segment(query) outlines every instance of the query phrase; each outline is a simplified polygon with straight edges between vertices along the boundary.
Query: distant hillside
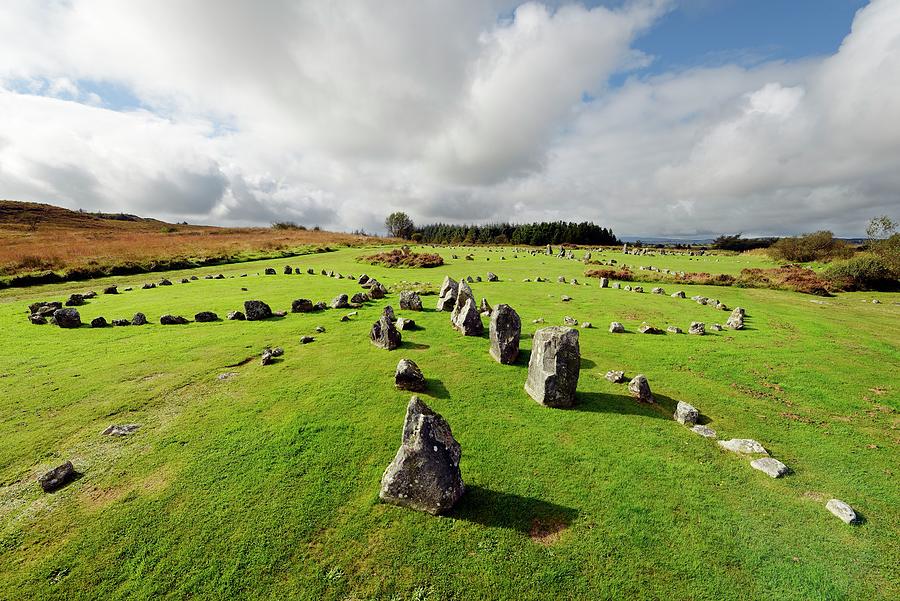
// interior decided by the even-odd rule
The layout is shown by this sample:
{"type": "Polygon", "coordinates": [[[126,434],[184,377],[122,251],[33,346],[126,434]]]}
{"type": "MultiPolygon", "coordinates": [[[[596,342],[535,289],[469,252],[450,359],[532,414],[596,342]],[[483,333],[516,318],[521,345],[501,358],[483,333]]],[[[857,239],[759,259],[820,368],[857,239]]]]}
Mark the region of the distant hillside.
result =
{"type": "Polygon", "coordinates": [[[302,228],[231,228],[177,224],[126,214],[91,213],[71,210],[47,204],[0,200],[0,288],[113,275],[121,275],[244,261],[263,258],[287,257],[322,251],[342,245],[359,246],[391,242],[383,239],[302,228]]]}

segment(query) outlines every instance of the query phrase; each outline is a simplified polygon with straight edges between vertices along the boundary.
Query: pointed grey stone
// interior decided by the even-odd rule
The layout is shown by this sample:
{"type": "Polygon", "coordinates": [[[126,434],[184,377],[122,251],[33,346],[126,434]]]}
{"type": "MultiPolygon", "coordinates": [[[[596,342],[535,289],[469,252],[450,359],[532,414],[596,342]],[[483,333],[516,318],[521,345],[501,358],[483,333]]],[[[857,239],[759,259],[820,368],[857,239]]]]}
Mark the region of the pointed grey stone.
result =
{"type": "Polygon", "coordinates": [[[554,326],[537,330],[534,335],[525,390],[536,402],[549,407],[572,407],[576,401],[576,390],[579,377],[580,361],[579,331],[573,328],[554,326]]]}

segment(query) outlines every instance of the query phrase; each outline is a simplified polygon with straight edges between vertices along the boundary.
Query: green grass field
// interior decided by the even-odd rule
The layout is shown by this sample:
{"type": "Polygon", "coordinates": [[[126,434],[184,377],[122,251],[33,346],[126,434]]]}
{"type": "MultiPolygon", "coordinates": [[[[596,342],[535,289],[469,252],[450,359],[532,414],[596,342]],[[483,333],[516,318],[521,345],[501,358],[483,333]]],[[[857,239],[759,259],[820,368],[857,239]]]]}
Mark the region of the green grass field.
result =
{"type": "MultiPolygon", "coordinates": [[[[467,250],[439,249],[449,264],[429,270],[388,269],[357,264],[361,249],[165,274],[171,279],[222,272],[227,278],[146,290],[136,288],[161,274],[0,291],[0,599],[517,599],[898,599],[900,591],[900,293],[843,294],[826,299],[782,291],[685,286],[686,295],[703,294],[747,310],[747,329],[695,335],[637,335],[641,321],[686,329],[692,320],[724,324],[729,313],[666,296],[603,289],[583,276],[583,263],[496,249],[474,249],[475,261],[462,260],[467,250]],[[403,333],[403,348],[388,353],[369,344],[368,331],[386,303],[397,309],[397,293],[365,307],[348,323],[339,322],[343,309],[266,321],[68,330],[28,323],[26,305],[113,283],[137,289],[114,296],[100,295],[79,309],[85,322],[101,314],[111,320],[143,311],[153,323],[164,313],[226,312],[255,297],[286,311],[295,297],[322,300],[361,290],[355,282],[316,275],[280,275],[282,265],[374,276],[390,287],[402,280],[438,285],[444,276],[498,274],[502,282],[471,284],[476,297],[513,306],[523,319],[523,355],[514,367],[490,359],[487,338],[463,338],[450,327],[448,314],[432,311],[436,296],[422,297],[427,311],[411,314],[422,329],[403,333]],[[398,449],[408,394],[393,389],[393,369],[403,356],[417,361],[430,382],[424,400],[447,419],[463,449],[461,467],[468,491],[451,515],[439,518],[378,502],[379,477],[398,449]],[[577,409],[542,408],[523,392],[531,334],[540,326],[561,324],[564,314],[595,325],[581,332],[582,367],[577,409]],[[756,438],[795,472],[776,481],[670,419],[678,399],[694,404],[722,438],[756,438]],[[609,368],[647,374],[659,406],[639,405],[603,375],[609,368]],[[35,480],[42,472],[69,459],[83,476],[54,494],[44,494],[35,480]],[[847,501],[864,517],[860,526],[846,526],[824,508],[832,496],[847,501]],[[100,436],[108,424],[142,423],[130,438],[100,436]],[[258,355],[266,344],[285,347],[282,361],[263,367],[258,355]],[[608,334],[611,320],[624,322],[628,334],[608,334]],[[558,275],[590,285],[557,284],[558,275]],[[298,344],[303,334],[316,335],[314,344],[298,344]],[[524,283],[537,275],[553,281],[524,283]],[[260,275],[271,265],[279,276],[260,275]]],[[[731,273],[768,263],[760,257],[632,257],[609,251],[600,257],[679,270],[731,273]]]]}

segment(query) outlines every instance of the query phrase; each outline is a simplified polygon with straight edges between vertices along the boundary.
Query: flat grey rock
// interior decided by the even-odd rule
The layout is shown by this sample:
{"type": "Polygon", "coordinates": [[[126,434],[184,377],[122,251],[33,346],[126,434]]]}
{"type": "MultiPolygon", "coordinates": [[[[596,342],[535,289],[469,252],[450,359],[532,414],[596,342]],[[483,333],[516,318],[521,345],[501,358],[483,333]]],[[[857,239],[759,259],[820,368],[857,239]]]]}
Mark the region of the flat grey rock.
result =
{"type": "Polygon", "coordinates": [[[732,452],[742,454],[761,454],[768,455],[768,453],[760,443],[751,439],[732,439],[725,441],[719,441],[718,444],[723,448],[732,452]]]}
{"type": "Polygon", "coordinates": [[[124,436],[129,435],[136,431],[140,426],[140,424],[124,424],[120,425],[110,425],[100,434],[110,436],[124,436]]]}
{"type": "Polygon", "coordinates": [[[690,429],[694,432],[706,438],[715,439],[717,436],[716,432],[712,429],[706,426],[702,425],[695,425],[690,429]]]}
{"type": "Polygon", "coordinates": [[[778,460],[771,457],[765,457],[751,461],[751,467],[763,472],[773,478],[778,478],[787,474],[791,471],[785,464],[778,460]]]}
{"type": "Polygon", "coordinates": [[[858,524],[859,519],[856,513],[852,507],[843,501],[836,499],[832,499],[827,502],[826,507],[832,514],[836,516],[848,525],[853,525],[858,524]]]}

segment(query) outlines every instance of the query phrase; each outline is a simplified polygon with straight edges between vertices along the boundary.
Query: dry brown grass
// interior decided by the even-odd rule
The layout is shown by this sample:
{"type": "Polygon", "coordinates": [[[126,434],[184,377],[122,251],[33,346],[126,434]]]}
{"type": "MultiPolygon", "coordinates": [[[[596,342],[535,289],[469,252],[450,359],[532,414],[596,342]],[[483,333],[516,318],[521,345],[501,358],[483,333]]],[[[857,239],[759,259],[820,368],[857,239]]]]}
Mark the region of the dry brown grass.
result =
{"type": "Polygon", "coordinates": [[[368,256],[361,257],[358,259],[373,265],[380,265],[386,267],[402,267],[427,268],[440,266],[444,264],[442,257],[438,254],[405,252],[399,249],[383,252],[368,256]]]}
{"type": "Polygon", "coordinates": [[[63,272],[134,263],[149,266],[155,262],[264,255],[310,246],[370,244],[374,239],[355,235],[313,230],[258,228],[227,228],[187,225],[175,225],[155,220],[126,220],[101,217],[40,204],[0,201],[0,275],[10,276],[48,270],[63,272]]]}

